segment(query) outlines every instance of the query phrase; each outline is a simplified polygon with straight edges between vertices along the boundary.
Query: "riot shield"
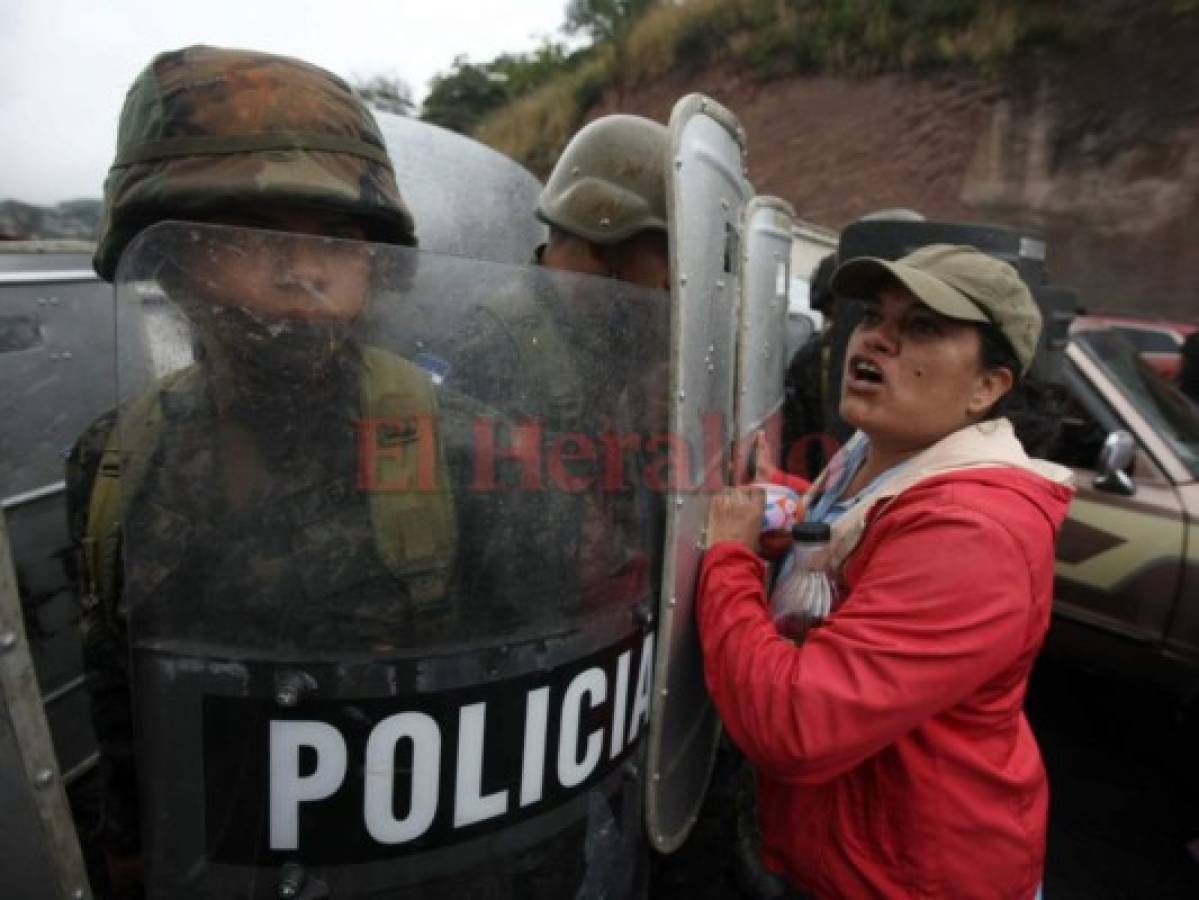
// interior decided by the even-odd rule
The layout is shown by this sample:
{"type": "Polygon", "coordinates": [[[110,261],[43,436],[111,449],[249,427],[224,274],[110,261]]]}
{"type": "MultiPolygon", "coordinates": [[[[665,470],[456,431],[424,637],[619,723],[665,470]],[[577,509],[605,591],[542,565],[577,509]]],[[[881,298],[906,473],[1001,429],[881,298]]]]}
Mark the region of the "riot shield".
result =
{"type": "Polygon", "coordinates": [[[728,483],[733,413],[742,211],[752,191],[744,176],[742,131],[734,116],[714,101],[694,94],[678,102],[671,115],[668,190],[672,285],[671,434],[683,451],[668,498],[664,565],[647,783],[647,822],[652,844],[665,853],[679,847],[694,824],[709,775],[721,727],[705,690],[693,605],[708,492],[728,483]]]}
{"type": "Polygon", "coordinates": [[[17,578],[9,548],[9,534],[5,514],[0,509],[0,838],[0,892],[6,897],[53,900],[91,897],[83,861],[43,705],[18,595],[17,578]]]}
{"type": "Polygon", "coordinates": [[[754,197],[746,207],[744,221],[737,359],[737,383],[735,399],[736,441],[740,451],[735,459],[739,471],[734,472],[734,482],[743,483],[753,477],[749,464],[753,435],[760,430],[765,432],[773,453],[777,456],[781,450],[782,416],[785,371],[788,360],[786,335],[794,213],[787,202],[771,197],[754,197]]]}
{"type": "Polygon", "coordinates": [[[545,240],[545,226],[534,217],[541,186],[534,176],[513,160],[467,136],[412,118],[374,111],[395,170],[397,179],[416,222],[417,238],[422,249],[499,262],[525,263],[531,259],[533,249],[545,240]]]}
{"type": "Polygon", "coordinates": [[[131,649],[136,761],[147,891],[150,897],[630,897],[644,890],[642,776],[650,703],[664,460],[669,296],[613,281],[380,245],[167,222],[143,233],[121,258],[117,307],[119,420],[106,450],[92,505],[120,529],[97,537],[107,559],[120,558],[119,578],[100,567],[101,593],[115,602],[131,649]],[[535,321],[537,343],[519,330],[535,321]],[[564,415],[562,384],[574,391],[564,415]]]}

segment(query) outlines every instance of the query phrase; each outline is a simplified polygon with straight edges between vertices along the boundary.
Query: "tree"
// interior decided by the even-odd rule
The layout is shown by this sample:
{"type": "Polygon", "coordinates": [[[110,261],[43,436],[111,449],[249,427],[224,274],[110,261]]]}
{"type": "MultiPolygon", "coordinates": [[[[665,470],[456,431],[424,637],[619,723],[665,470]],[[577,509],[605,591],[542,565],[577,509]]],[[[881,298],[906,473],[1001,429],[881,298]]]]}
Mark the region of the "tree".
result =
{"type": "Polygon", "coordinates": [[[424,102],[421,119],[468,135],[487,114],[507,103],[511,97],[506,79],[501,72],[493,72],[489,66],[468,63],[465,56],[457,56],[449,72],[434,76],[430,84],[430,91],[424,102]]]}
{"type": "Polygon", "coordinates": [[[570,0],[566,12],[566,21],[562,29],[569,34],[584,32],[592,37],[595,45],[606,44],[611,46],[613,54],[613,73],[619,99],[622,103],[626,85],[626,40],[633,23],[653,5],[654,0],[570,0]]]}
{"type": "Polygon", "coordinates": [[[568,53],[564,45],[545,38],[537,49],[523,54],[504,53],[487,63],[476,64],[468,62],[465,56],[456,57],[449,72],[434,76],[421,115],[421,119],[464,133],[470,134],[488,114],[545,83],[576,64],[582,52],[568,53]]]}
{"type": "Polygon", "coordinates": [[[570,0],[566,12],[564,31],[571,35],[582,31],[591,36],[596,43],[609,42],[621,45],[633,22],[652,5],[653,0],[570,0]]]}
{"type": "Polygon", "coordinates": [[[407,116],[411,114],[415,106],[412,97],[412,90],[406,81],[395,75],[376,74],[367,78],[355,77],[353,85],[354,92],[369,106],[390,113],[407,116]]]}

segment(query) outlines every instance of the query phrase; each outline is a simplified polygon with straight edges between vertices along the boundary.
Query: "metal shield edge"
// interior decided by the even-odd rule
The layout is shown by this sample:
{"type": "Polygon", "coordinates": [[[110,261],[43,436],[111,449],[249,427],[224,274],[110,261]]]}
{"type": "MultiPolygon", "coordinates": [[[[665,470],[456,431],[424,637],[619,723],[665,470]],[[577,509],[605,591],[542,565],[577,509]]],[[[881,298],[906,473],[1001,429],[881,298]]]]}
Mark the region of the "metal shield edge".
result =
{"type": "Polygon", "coordinates": [[[18,867],[0,867],[0,895],[8,897],[84,900],[92,896],[43,705],[24,626],[5,513],[0,509],[0,716],[0,751],[13,750],[21,759],[0,759],[1,795],[19,794],[18,804],[5,803],[0,810],[0,818],[29,816],[34,821],[4,821],[0,830],[38,848],[32,856],[26,854],[18,867]]]}
{"type": "Polygon", "coordinates": [[[747,203],[744,216],[741,275],[741,299],[739,316],[735,418],[739,460],[745,460],[752,451],[752,435],[761,428],[767,430],[773,452],[779,454],[781,430],[780,414],[784,398],[784,377],[788,360],[786,356],[786,330],[792,245],[795,214],[790,204],[777,197],[756,196],[747,203]]]}
{"type": "MultiPolygon", "coordinates": [[[[717,401],[700,412],[720,415],[722,431],[731,428],[736,345],[736,316],[740,287],[737,274],[743,206],[753,193],[745,174],[745,133],[734,115],[712,99],[693,93],[676,102],[670,121],[670,151],[667,156],[667,201],[670,214],[670,248],[673,310],[671,329],[671,434],[693,440],[702,429],[698,416],[690,428],[686,417],[704,402],[700,391],[687,391],[687,383],[713,376],[726,379],[717,401]],[[725,189],[713,195],[709,209],[681,213],[680,179],[689,175],[688,162],[693,166],[703,164],[719,177],[725,189]],[[715,309],[728,324],[719,348],[714,341],[685,353],[684,329],[692,317],[679,314],[683,310],[711,312],[715,309]],[[709,246],[695,258],[717,267],[714,273],[685,270],[691,259],[684,251],[684,226],[719,229],[724,254],[709,246]],[[687,129],[698,120],[707,120],[708,141],[688,158],[683,141],[687,129]],[[703,275],[716,274],[712,284],[703,275]]],[[[667,492],[667,520],[647,764],[646,825],[652,847],[668,854],[683,844],[697,818],[712,770],[721,726],[704,686],[701,654],[694,624],[694,593],[701,558],[708,497],[703,488],[680,490],[676,486],[667,492]],[[668,742],[683,752],[668,753],[668,742]]],[[[719,457],[690,465],[690,478],[701,485],[712,479],[726,484],[728,439],[722,438],[719,457]]]]}

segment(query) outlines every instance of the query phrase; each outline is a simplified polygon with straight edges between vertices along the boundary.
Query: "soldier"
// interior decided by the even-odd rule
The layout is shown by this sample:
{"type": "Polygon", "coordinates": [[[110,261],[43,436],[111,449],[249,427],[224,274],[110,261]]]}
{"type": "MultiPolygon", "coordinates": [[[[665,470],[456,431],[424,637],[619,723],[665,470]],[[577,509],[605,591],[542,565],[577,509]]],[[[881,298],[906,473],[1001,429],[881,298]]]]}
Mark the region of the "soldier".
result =
{"type": "Polygon", "coordinates": [[[198,363],[168,377],[124,408],[118,433],[109,414],[79,440],[69,468],[73,529],[85,548],[87,587],[82,629],[105,785],[104,842],[115,892],[128,894],[142,878],[125,629],[128,610],[158,598],[154,629],[167,630],[175,618],[194,620],[205,603],[212,638],[229,641],[253,615],[271,617],[277,640],[339,643],[371,633],[382,597],[401,591],[407,628],[445,618],[437,604],[454,554],[455,516],[441,459],[437,491],[395,492],[368,503],[329,472],[352,472],[356,437],[343,412],[367,408],[391,418],[434,413],[430,382],[414,365],[350,340],[350,328],[363,311],[371,272],[359,240],[415,245],[414,229],[372,116],[337,77],[297,60],[250,52],[194,47],[158,56],[132,85],[121,116],[117,155],[105,186],[105,208],[94,266],[110,282],[128,243],[156,221],[176,219],[344,239],[336,243],[293,245],[261,233],[257,246],[237,246],[217,233],[195,232],[195,246],[177,254],[157,278],[196,329],[198,363]],[[280,526],[303,500],[305,486],[328,500],[298,546],[280,547],[280,526]],[[309,632],[321,609],[285,603],[307,578],[310,593],[338,606],[344,633],[309,632]],[[202,511],[236,535],[215,558],[179,514],[202,511]],[[293,576],[270,579],[274,597],[235,589],[261,569],[291,564],[293,576]],[[123,565],[122,530],[155,565],[123,565]],[[340,602],[353,589],[353,607],[340,602]]]}
{"type": "MultiPolygon", "coordinates": [[[[572,542],[559,534],[578,530],[574,496],[540,485],[536,446],[523,456],[509,423],[478,402],[436,386],[429,372],[383,348],[400,333],[459,321],[440,277],[471,272],[470,261],[417,256],[414,228],[372,116],[338,78],[295,59],[195,46],[157,57],[134,83],[122,114],[118,153],[107,183],[96,270],[117,286],[121,406],[81,438],[70,463],[72,522],[84,548],[88,601],[82,628],[106,788],[106,849],[115,893],[161,896],[419,896],[437,894],[568,897],[583,883],[620,895],[639,877],[628,863],[641,827],[636,784],[615,769],[638,748],[648,718],[650,638],[619,601],[596,590],[606,625],[589,631],[572,619],[580,605],[572,542]],[[602,703],[616,716],[601,757],[581,734],[604,714],[602,703]],[[519,779],[518,789],[490,790],[496,779],[519,779]]],[[[645,600],[644,576],[627,603],[645,600]]]]}
{"type": "MultiPolygon", "coordinates": [[[[537,216],[549,226],[549,241],[534,251],[537,260],[546,270],[612,278],[637,288],[669,291],[669,254],[665,189],[668,134],[663,125],[640,116],[610,115],[591,122],[574,136],[561,155],[538,201],[537,216]]],[[[474,397],[552,426],[575,426],[589,387],[568,347],[586,341],[588,331],[607,332],[626,330],[635,337],[637,330],[611,318],[618,307],[582,310],[563,288],[568,284],[549,274],[535,291],[503,289],[471,319],[461,338],[462,364],[453,379],[474,397]]],[[[630,355],[621,371],[636,372],[636,347],[627,347],[630,355]]]]}
{"type": "MultiPolygon", "coordinates": [[[[664,364],[649,365],[660,349],[639,343],[660,330],[643,322],[665,321],[670,283],[665,180],[668,133],[664,125],[636,115],[609,115],[593,121],[578,132],[563,151],[540,196],[536,215],[550,227],[548,241],[533,253],[545,276],[502,289],[471,316],[460,338],[458,367],[448,384],[521,420],[533,421],[548,432],[576,432],[595,438],[608,432],[636,438],[637,447],[629,446],[623,467],[631,471],[643,466],[645,446],[655,428],[665,424],[665,388],[669,376],[664,364]],[[560,277],[559,272],[614,279],[613,297],[627,301],[598,304],[579,300],[580,279],[560,277]],[[622,346],[621,366],[613,366],[609,348],[622,346]],[[647,412],[636,421],[628,417],[630,407],[647,412]],[[592,368],[605,371],[604,380],[590,376],[592,368]],[[596,401],[600,396],[621,402],[596,401]]],[[[595,492],[579,498],[578,530],[563,539],[575,550],[582,579],[600,591],[641,590],[650,561],[623,558],[621,533],[637,529],[654,511],[646,498],[633,499],[631,483],[618,491],[595,492]],[[600,534],[612,538],[606,548],[600,534]]]]}

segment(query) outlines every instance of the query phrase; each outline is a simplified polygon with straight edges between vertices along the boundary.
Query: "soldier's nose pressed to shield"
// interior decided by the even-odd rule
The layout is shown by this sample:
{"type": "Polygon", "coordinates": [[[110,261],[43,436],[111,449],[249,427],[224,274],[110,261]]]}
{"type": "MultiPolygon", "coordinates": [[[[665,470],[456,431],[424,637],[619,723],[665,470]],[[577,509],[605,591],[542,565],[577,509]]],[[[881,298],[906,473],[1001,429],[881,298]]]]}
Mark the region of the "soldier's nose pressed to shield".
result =
{"type": "Polygon", "coordinates": [[[341,214],[329,214],[267,205],[252,216],[234,215],[209,219],[210,223],[261,230],[265,233],[204,240],[200,233],[196,254],[181,264],[199,275],[190,285],[200,301],[217,306],[241,308],[265,320],[290,320],[349,324],[359,317],[365,308],[369,287],[370,264],[366,248],[359,244],[366,236],[362,226],[341,214]],[[329,240],[297,241],[273,236],[271,232],[322,237],[329,240]]]}
{"type": "Polygon", "coordinates": [[[859,429],[805,497],[808,520],[831,524],[832,540],[822,565],[841,590],[841,604],[798,645],[777,633],[767,608],[762,563],[751,550],[762,499],[744,490],[712,499],[708,541],[697,603],[707,682],[728,732],[757,768],[764,862],[797,887],[819,896],[1035,897],[1043,875],[1048,791],[1041,757],[1021,709],[1030,669],[1048,628],[1053,576],[1053,542],[1071,496],[1068,470],[1027,456],[1016,434],[1037,415],[1035,383],[1028,375],[1042,325],[1036,302],[1013,268],[970,247],[933,244],[895,262],[863,257],[845,262],[831,278],[834,292],[866,302],[866,314],[850,339],[841,404],[843,418],[859,429]]]}

